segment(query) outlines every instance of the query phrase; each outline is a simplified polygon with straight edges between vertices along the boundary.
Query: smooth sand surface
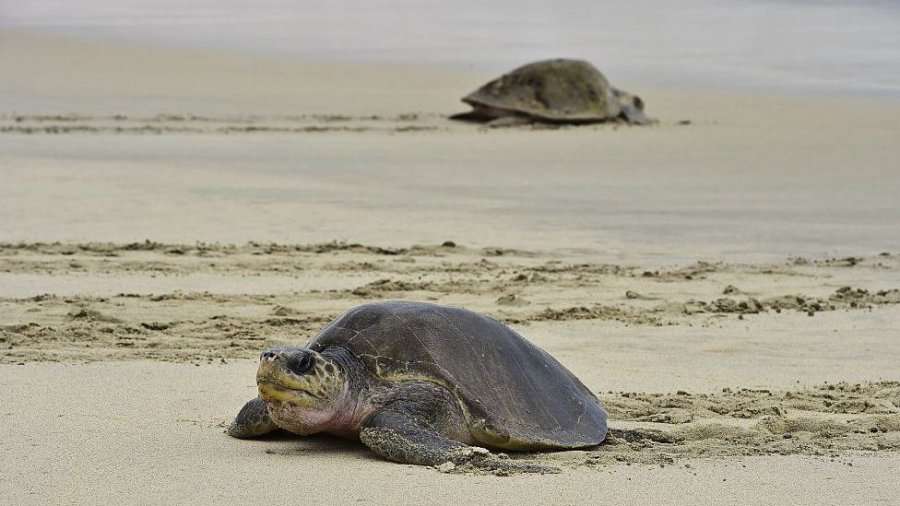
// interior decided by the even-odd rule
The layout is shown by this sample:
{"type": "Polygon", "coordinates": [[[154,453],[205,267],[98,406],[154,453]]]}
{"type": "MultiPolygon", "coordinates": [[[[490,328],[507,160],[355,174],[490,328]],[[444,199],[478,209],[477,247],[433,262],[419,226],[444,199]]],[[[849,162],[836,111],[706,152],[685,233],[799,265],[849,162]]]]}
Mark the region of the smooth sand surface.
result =
{"type": "Polygon", "coordinates": [[[6,30],[0,36],[0,300],[0,416],[4,416],[0,496],[14,504],[136,502],[145,503],[297,502],[374,503],[892,504],[899,494],[900,403],[898,378],[900,303],[900,171],[900,104],[888,99],[779,97],[729,91],[627,89],[642,93],[659,126],[491,130],[444,121],[445,114],[465,109],[456,99],[493,75],[408,65],[309,64],[284,58],[106,44],[6,30]],[[267,345],[304,342],[331,318],[355,304],[390,297],[463,305],[506,321],[564,363],[608,404],[613,428],[635,436],[595,450],[525,456],[561,467],[560,475],[507,477],[456,475],[380,461],[355,443],[325,438],[237,441],[222,434],[222,427],[253,393],[254,356],[267,345]]]}
{"type": "Polygon", "coordinates": [[[253,391],[254,363],[243,361],[235,364],[203,366],[149,362],[103,363],[84,366],[37,364],[0,367],[0,384],[3,388],[3,426],[2,494],[6,503],[15,504],[139,502],[149,504],[247,502],[258,503],[312,501],[327,504],[459,504],[472,502],[498,504],[838,504],[845,503],[892,504],[900,492],[900,458],[893,455],[826,457],[763,457],[683,460],[665,467],[638,465],[569,470],[559,475],[506,477],[445,475],[431,469],[383,462],[356,445],[329,438],[278,438],[261,441],[239,441],[223,435],[220,424],[227,420],[225,409],[236,409],[253,391]]]}

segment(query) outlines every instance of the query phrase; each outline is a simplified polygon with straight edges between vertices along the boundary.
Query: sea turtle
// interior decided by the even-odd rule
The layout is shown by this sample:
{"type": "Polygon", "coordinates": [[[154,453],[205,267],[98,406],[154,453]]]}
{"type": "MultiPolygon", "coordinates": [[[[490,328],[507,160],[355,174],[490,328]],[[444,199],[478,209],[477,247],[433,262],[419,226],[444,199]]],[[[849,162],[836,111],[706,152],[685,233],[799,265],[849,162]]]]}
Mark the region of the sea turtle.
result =
{"type": "Polygon", "coordinates": [[[226,433],[237,438],[255,437],[280,428],[301,435],[327,433],[359,440],[380,456],[396,462],[436,466],[464,466],[495,471],[547,472],[552,469],[490,454],[484,447],[505,450],[544,450],[588,447],[603,443],[607,433],[607,413],[592,392],[554,358],[505,325],[493,319],[465,309],[419,302],[391,301],[357,306],[335,319],[304,347],[277,348],[262,352],[256,377],[259,396],[245,404],[226,433]]]}
{"type": "Polygon", "coordinates": [[[644,113],[644,103],[639,97],[612,87],[602,73],[588,61],[569,59],[551,59],[532,63],[522,66],[487,83],[461,100],[473,107],[472,111],[451,116],[452,119],[489,123],[492,127],[531,123],[580,124],[619,120],[635,124],[646,124],[652,122],[644,113]]]}

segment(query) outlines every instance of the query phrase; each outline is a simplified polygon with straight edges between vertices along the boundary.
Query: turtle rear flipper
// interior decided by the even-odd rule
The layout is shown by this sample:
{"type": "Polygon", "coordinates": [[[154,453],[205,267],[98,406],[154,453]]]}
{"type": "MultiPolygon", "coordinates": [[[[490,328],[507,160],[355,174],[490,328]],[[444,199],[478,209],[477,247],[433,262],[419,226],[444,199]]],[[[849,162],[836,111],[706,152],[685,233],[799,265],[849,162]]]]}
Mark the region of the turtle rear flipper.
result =
{"type": "Polygon", "coordinates": [[[448,119],[457,121],[474,122],[482,122],[489,121],[493,118],[487,116],[481,111],[477,109],[473,109],[473,110],[461,113],[459,113],[449,116],[448,119]]]}
{"type": "Polygon", "coordinates": [[[490,128],[503,128],[525,126],[532,125],[535,121],[529,117],[518,115],[509,115],[507,116],[499,117],[488,122],[486,126],[490,128]]]}
{"type": "Polygon", "coordinates": [[[449,117],[452,120],[484,124],[488,127],[493,128],[498,128],[522,126],[530,125],[534,123],[534,119],[521,115],[491,111],[481,108],[476,108],[471,111],[456,114],[449,117]]]}
{"type": "Polygon", "coordinates": [[[449,119],[460,121],[480,123],[486,123],[508,116],[507,112],[502,110],[478,104],[471,103],[472,110],[465,112],[456,114],[449,116],[449,119]]]}
{"type": "Polygon", "coordinates": [[[247,402],[240,411],[234,420],[226,430],[227,435],[240,439],[257,437],[277,430],[278,428],[272,420],[268,412],[266,404],[261,398],[258,397],[247,402]]]}

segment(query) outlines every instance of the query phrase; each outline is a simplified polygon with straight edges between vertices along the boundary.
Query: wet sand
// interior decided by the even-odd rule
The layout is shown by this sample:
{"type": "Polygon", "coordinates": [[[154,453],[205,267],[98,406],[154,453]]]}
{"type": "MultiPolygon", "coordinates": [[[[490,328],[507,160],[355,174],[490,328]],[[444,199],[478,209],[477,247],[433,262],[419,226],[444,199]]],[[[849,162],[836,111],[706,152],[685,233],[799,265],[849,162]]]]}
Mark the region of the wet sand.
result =
{"type": "Polygon", "coordinates": [[[203,51],[148,49],[4,32],[0,63],[18,70],[0,85],[0,202],[0,403],[10,437],[4,438],[0,494],[18,504],[135,500],[148,503],[292,500],[301,492],[334,504],[352,501],[519,503],[531,501],[725,504],[889,502],[898,494],[900,415],[896,335],[900,314],[900,250],[897,159],[900,105],[888,100],[783,97],[690,90],[641,90],[661,124],[650,128],[521,129],[492,130],[446,122],[443,115],[463,109],[455,98],[490,76],[414,66],[316,65],[203,51]],[[267,345],[302,343],[333,317],[357,303],[398,298],[465,306],[503,320],[558,358],[604,400],[611,414],[611,444],[583,451],[513,456],[558,466],[560,475],[507,477],[445,474],[381,461],[353,442],[285,436],[250,442],[226,438],[221,428],[253,393],[254,356],[267,345]]]}
{"type": "Polygon", "coordinates": [[[457,240],[467,245],[588,250],[610,261],[635,259],[688,262],[698,259],[778,260],[790,256],[847,256],[900,250],[898,195],[900,179],[893,168],[900,125],[900,101],[833,97],[787,97],[735,92],[625,87],[644,96],[659,125],[649,128],[625,128],[612,125],[562,130],[488,130],[444,120],[445,115],[467,109],[457,99],[493,75],[485,72],[453,72],[433,67],[307,64],[271,57],[254,58],[211,51],[136,48],[4,34],[0,65],[17,70],[0,84],[0,158],[7,184],[0,188],[6,219],[0,222],[0,240],[219,242],[240,244],[249,240],[304,244],[339,240],[389,246],[457,240]]]}

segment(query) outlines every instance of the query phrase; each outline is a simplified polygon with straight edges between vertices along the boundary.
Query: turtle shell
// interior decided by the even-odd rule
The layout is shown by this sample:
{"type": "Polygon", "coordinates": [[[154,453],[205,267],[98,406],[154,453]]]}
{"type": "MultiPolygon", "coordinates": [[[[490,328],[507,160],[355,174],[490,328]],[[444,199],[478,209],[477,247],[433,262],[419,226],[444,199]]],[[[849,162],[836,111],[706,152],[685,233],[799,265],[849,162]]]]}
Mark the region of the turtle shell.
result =
{"type": "Polygon", "coordinates": [[[309,343],[308,347],[318,352],[333,346],[343,346],[360,359],[373,374],[387,381],[425,380],[441,384],[456,394],[466,412],[470,431],[475,439],[488,446],[511,449],[572,448],[599,444],[606,438],[607,415],[600,402],[574,375],[547,353],[505,325],[491,318],[463,309],[425,303],[391,301],[358,306],[339,317],[309,343]]]}
{"type": "Polygon", "coordinates": [[[487,83],[461,100],[474,107],[483,107],[522,114],[542,120],[553,122],[588,122],[603,121],[618,117],[622,111],[613,89],[603,74],[588,61],[566,59],[555,59],[529,63],[487,83]]]}

